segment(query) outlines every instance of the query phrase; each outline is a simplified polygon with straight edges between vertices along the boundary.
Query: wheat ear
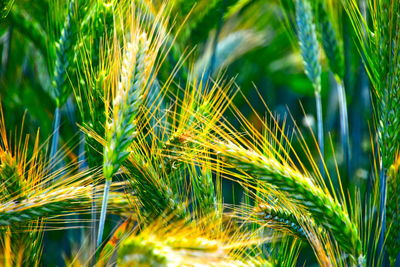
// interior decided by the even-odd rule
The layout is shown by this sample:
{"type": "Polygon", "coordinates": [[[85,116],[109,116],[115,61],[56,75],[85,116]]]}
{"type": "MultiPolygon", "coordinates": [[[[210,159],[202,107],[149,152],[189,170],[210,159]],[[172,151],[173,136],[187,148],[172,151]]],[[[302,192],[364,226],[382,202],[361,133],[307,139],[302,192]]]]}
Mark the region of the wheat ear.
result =
{"type": "MultiPolygon", "coordinates": [[[[165,235],[157,236],[157,232],[152,234],[132,236],[122,240],[119,246],[117,262],[118,266],[183,266],[189,263],[194,266],[219,266],[223,267],[234,266],[265,266],[269,267],[274,265],[264,260],[259,262],[256,258],[248,260],[244,257],[230,255],[230,249],[226,247],[223,241],[211,239],[199,236],[195,233],[191,236],[186,235],[180,236],[181,235],[174,236],[174,233],[165,235]]],[[[235,240],[231,240],[229,245],[234,246],[235,240]]]]}
{"type": "MultiPolygon", "coordinates": [[[[322,157],[324,154],[324,144],[323,121],[323,115],[321,99],[321,66],[319,60],[319,47],[316,32],[316,27],[314,23],[314,19],[310,3],[306,0],[295,0],[296,8],[296,12],[297,32],[301,53],[303,60],[306,74],[312,83],[314,88],[314,92],[316,101],[317,119],[318,125],[317,129],[318,143],[322,157]]],[[[321,163],[320,171],[323,177],[324,175],[324,168],[321,163]]]]}
{"type": "Polygon", "coordinates": [[[10,225],[14,223],[38,219],[39,218],[58,214],[73,207],[78,203],[80,208],[82,206],[81,201],[90,198],[90,191],[84,186],[79,187],[75,187],[63,188],[55,190],[22,200],[23,201],[12,201],[1,204],[0,211],[0,225],[10,225]]]}
{"type": "Polygon", "coordinates": [[[143,33],[136,43],[128,43],[126,47],[122,67],[119,85],[117,89],[116,95],[113,101],[113,114],[112,121],[107,125],[106,134],[106,144],[104,148],[104,152],[103,173],[106,180],[100,218],[97,243],[98,247],[101,244],[107,207],[107,202],[109,187],[113,176],[118,170],[124,160],[128,157],[129,153],[128,147],[133,141],[136,134],[137,116],[139,108],[143,101],[144,88],[146,85],[146,78],[145,73],[148,73],[149,63],[146,59],[146,54],[149,47],[149,42],[143,33]]]}
{"type": "Polygon", "coordinates": [[[345,69],[343,44],[337,31],[332,23],[331,19],[327,13],[326,8],[323,4],[320,4],[318,9],[319,13],[318,17],[319,19],[319,25],[321,36],[321,43],[328,61],[331,70],[335,76],[336,88],[338,92],[340,117],[341,141],[347,172],[349,175],[350,161],[349,134],[348,118],[346,94],[344,84],[344,77],[345,69]]]}
{"type": "Polygon", "coordinates": [[[2,181],[2,190],[0,190],[0,199],[3,201],[7,201],[13,198],[13,197],[20,196],[22,192],[23,182],[23,178],[22,180],[21,174],[18,170],[17,162],[12,157],[9,153],[5,152],[0,152],[0,181],[2,181]]]}
{"type": "MultiPolygon", "coordinates": [[[[11,225],[15,223],[23,223],[36,220],[42,218],[46,218],[63,214],[68,214],[74,211],[82,212],[88,209],[89,204],[92,199],[99,201],[100,199],[96,196],[93,197],[91,184],[84,186],[70,186],[63,188],[45,191],[35,196],[23,199],[19,201],[15,199],[0,204],[0,227],[11,225]]],[[[134,197],[122,193],[114,192],[110,192],[110,196],[109,201],[110,209],[114,214],[125,215],[129,214],[132,209],[132,205],[135,205],[136,201],[134,197]]]]}
{"type": "Polygon", "coordinates": [[[73,18],[75,14],[75,0],[71,0],[69,4],[67,14],[64,23],[60,38],[56,43],[56,57],[52,82],[54,89],[56,104],[53,123],[53,135],[50,150],[50,159],[53,163],[58,149],[60,120],[60,109],[67,99],[69,95],[70,88],[67,84],[67,71],[70,64],[73,60],[74,55],[73,51],[76,37],[76,28],[73,21],[73,18]]]}
{"type": "Polygon", "coordinates": [[[264,181],[282,191],[287,193],[290,197],[308,209],[316,223],[323,226],[332,233],[340,246],[357,260],[361,259],[362,253],[362,247],[357,228],[351,221],[348,215],[343,209],[341,205],[319,187],[313,183],[312,179],[304,176],[300,173],[287,166],[283,165],[274,158],[268,158],[256,152],[248,150],[244,148],[231,143],[216,142],[214,148],[220,156],[225,157],[229,165],[234,168],[244,171],[259,180],[264,181]]]}

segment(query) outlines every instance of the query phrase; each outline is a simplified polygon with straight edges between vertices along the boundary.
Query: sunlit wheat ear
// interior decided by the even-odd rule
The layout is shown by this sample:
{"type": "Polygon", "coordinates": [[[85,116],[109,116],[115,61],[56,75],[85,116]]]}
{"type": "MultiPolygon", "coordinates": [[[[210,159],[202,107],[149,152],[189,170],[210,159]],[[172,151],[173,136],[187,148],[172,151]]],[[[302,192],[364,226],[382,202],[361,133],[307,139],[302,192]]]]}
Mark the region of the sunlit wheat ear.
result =
{"type": "Polygon", "coordinates": [[[256,257],[252,258],[245,255],[244,251],[254,245],[261,241],[254,235],[249,237],[244,233],[236,232],[230,237],[228,231],[233,229],[226,230],[218,230],[221,225],[209,225],[204,229],[193,227],[177,222],[174,224],[165,226],[163,223],[157,222],[160,225],[150,225],[139,233],[135,232],[128,237],[120,241],[118,252],[117,262],[118,266],[184,266],[188,264],[195,266],[271,266],[269,262],[265,261],[258,261],[256,257]]]}
{"type": "Polygon", "coordinates": [[[2,201],[6,201],[16,196],[20,195],[23,188],[23,182],[24,184],[23,178],[21,174],[21,170],[18,169],[17,163],[15,159],[11,155],[5,151],[0,151],[0,180],[4,189],[0,190],[1,194],[0,198],[2,201]]]}
{"type": "Polygon", "coordinates": [[[124,56],[121,68],[120,78],[112,105],[112,112],[111,121],[107,123],[106,134],[106,143],[104,149],[103,173],[106,180],[100,220],[97,244],[101,244],[107,207],[107,203],[109,187],[113,176],[119,169],[123,161],[129,156],[129,152],[128,148],[135,138],[136,132],[137,118],[140,105],[142,104],[151,70],[151,59],[148,54],[150,44],[145,34],[141,33],[130,37],[133,39],[126,46],[124,50],[124,56]]]}
{"type": "Polygon", "coordinates": [[[318,186],[309,178],[294,170],[289,166],[282,164],[277,160],[273,158],[268,158],[254,151],[251,151],[235,144],[216,141],[212,146],[217,153],[226,160],[229,166],[249,174],[255,179],[266,182],[282,192],[286,192],[288,196],[307,209],[310,213],[317,224],[321,225],[331,232],[340,246],[357,260],[362,256],[362,248],[361,243],[356,226],[352,223],[347,213],[343,210],[342,206],[323,190],[318,186]]]}
{"type": "MultiPolygon", "coordinates": [[[[0,207],[0,228],[6,226],[19,224],[21,227],[24,224],[40,219],[63,215],[68,215],[88,212],[90,204],[92,200],[92,186],[87,184],[83,185],[79,182],[75,182],[76,185],[72,184],[67,186],[63,185],[58,188],[50,188],[39,190],[32,196],[23,199],[19,201],[15,198],[8,201],[2,200],[0,207]]],[[[120,215],[129,214],[136,201],[133,197],[128,196],[122,193],[111,192],[109,198],[109,209],[111,213],[120,215]]],[[[100,203],[100,198],[95,198],[94,200],[100,203]]]]}
{"type": "MultiPolygon", "coordinates": [[[[295,0],[296,8],[297,35],[304,64],[306,74],[312,83],[313,84],[316,101],[317,116],[318,124],[318,144],[322,157],[324,154],[324,145],[323,122],[323,116],[321,98],[321,67],[319,59],[319,47],[317,39],[315,22],[310,3],[306,0],[295,0]]],[[[320,172],[324,173],[324,169],[322,166],[320,172]]]]}
{"type": "Polygon", "coordinates": [[[389,170],[388,176],[388,180],[387,209],[387,223],[386,244],[389,257],[391,265],[395,267],[396,258],[400,251],[400,156],[398,156],[396,161],[392,165],[389,170]]]}
{"type": "Polygon", "coordinates": [[[72,212],[74,207],[81,208],[83,207],[82,203],[85,201],[87,205],[90,198],[90,193],[85,186],[74,187],[58,189],[43,193],[23,200],[19,202],[11,201],[2,204],[0,208],[0,226],[11,225],[17,223],[33,221],[45,217],[57,216],[64,212],[72,212]]]}

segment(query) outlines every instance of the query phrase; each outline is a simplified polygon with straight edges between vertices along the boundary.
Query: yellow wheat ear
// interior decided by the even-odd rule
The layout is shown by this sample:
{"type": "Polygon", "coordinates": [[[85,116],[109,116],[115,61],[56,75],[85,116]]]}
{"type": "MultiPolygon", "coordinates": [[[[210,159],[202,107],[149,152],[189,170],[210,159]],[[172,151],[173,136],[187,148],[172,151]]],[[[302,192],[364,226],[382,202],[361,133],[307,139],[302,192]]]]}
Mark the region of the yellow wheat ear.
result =
{"type": "Polygon", "coordinates": [[[253,257],[245,254],[264,241],[255,235],[237,228],[232,224],[226,221],[222,225],[220,220],[215,220],[208,218],[203,218],[204,222],[199,223],[195,222],[190,223],[183,221],[176,221],[172,224],[168,223],[168,217],[161,218],[142,228],[135,227],[132,231],[133,224],[131,220],[124,222],[115,232],[113,236],[101,253],[104,256],[100,266],[106,265],[109,258],[113,253],[117,254],[117,264],[120,266],[274,266],[269,262],[260,256],[261,251],[253,250],[253,257]]]}

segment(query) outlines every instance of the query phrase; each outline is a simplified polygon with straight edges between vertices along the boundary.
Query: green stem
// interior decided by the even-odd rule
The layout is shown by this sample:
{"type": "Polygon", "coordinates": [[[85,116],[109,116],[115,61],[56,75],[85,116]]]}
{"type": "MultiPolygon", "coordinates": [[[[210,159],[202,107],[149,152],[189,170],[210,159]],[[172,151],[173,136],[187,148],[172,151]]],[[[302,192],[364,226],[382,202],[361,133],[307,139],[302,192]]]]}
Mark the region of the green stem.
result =
{"type": "Polygon", "coordinates": [[[380,199],[379,208],[380,214],[379,214],[381,225],[381,230],[379,235],[378,246],[378,254],[383,256],[382,257],[383,261],[385,262],[385,253],[385,244],[386,222],[386,185],[387,179],[386,172],[383,165],[382,161],[381,160],[380,171],[380,199]]]}
{"type": "Polygon", "coordinates": [[[50,154],[50,164],[52,169],[55,169],[55,166],[53,165],[56,161],[55,162],[55,157],[58,149],[59,137],[60,117],[60,108],[58,107],[57,106],[54,113],[53,128],[53,134],[51,143],[50,154]]]}
{"type": "Polygon", "coordinates": [[[350,163],[350,159],[349,138],[349,132],[348,119],[347,104],[346,95],[343,81],[341,80],[337,80],[337,85],[340,114],[341,137],[342,146],[344,158],[345,165],[348,177],[349,179],[350,177],[349,173],[350,163]]]}
{"type": "Polygon", "coordinates": [[[323,116],[322,107],[321,96],[319,90],[315,92],[316,107],[317,117],[317,128],[318,144],[320,151],[321,157],[320,164],[320,168],[321,176],[324,177],[325,175],[325,170],[324,166],[322,162],[324,157],[324,142],[323,123],[323,116]]]}
{"type": "Polygon", "coordinates": [[[106,217],[107,208],[109,193],[111,182],[111,180],[110,179],[106,179],[104,190],[100,217],[98,233],[97,240],[97,248],[101,245],[102,241],[103,234],[104,230],[104,226],[106,217]]]}

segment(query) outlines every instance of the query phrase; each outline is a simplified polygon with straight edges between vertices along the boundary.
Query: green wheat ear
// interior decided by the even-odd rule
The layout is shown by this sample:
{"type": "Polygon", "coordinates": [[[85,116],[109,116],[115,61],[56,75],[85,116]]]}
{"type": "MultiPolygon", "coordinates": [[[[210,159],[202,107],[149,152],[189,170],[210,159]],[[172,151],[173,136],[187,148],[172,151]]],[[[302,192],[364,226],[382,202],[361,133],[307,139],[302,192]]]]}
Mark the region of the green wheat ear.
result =
{"type": "Polygon", "coordinates": [[[313,183],[311,179],[292,169],[288,166],[283,165],[273,158],[268,158],[256,152],[247,150],[244,148],[231,143],[216,142],[213,147],[218,154],[226,159],[228,166],[244,171],[253,177],[267,183],[288,194],[288,196],[302,205],[308,210],[317,224],[322,226],[331,232],[340,246],[351,255],[356,262],[362,258],[362,246],[356,225],[352,223],[347,213],[343,210],[342,206],[329,195],[324,192],[321,188],[313,183]]]}
{"type": "Polygon", "coordinates": [[[56,57],[53,77],[54,95],[55,93],[56,103],[57,107],[61,107],[64,104],[71,92],[71,88],[67,82],[67,72],[74,59],[74,46],[76,41],[77,33],[76,34],[77,28],[74,22],[74,18],[76,10],[75,0],[70,1],[66,17],[64,23],[60,38],[56,43],[56,57]]]}
{"type": "MultiPolygon", "coordinates": [[[[7,202],[3,200],[0,204],[0,228],[6,226],[12,226],[15,224],[23,225],[32,221],[56,216],[73,214],[75,212],[80,213],[90,209],[89,204],[93,198],[91,185],[87,185],[83,186],[67,186],[62,188],[47,190],[42,190],[42,192],[32,197],[17,199],[13,199],[7,202]]],[[[136,200],[130,196],[123,193],[111,192],[109,199],[109,208],[111,213],[121,215],[129,214],[131,212],[132,206],[136,200]]],[[[100,202],[99,198],[95,196],[94,200],[100,202]]]]}
{"type": "MultiPolygon", "coordinates": [[[[75,0],[71,0],[69,4],[67,13],[59,40],[56,42],[55,47],[56,54],[52,84],[54,89],[54,95],[56,103],[56,108],[54,113],[53,126],[53,133],[50,150],[50,160],[54,162],[58,148],[60,123],[61,119],[60,109],[64,104],[72,91],[72,90],[67,81],[68,77],[67,73],[71,64],[74,60],[75,52],[74,53],[77,36],[77,26],[74,22],[74,17],[76,13],[76,9],[75,0]]],[[[55,170],[58,166],[51,166],[55,170]]]]}
{"type": "Polygon", "coordinates": [[[113,176],[119,169],[122,163],[129,155],[128,147],[132,144],[136,135],[137,117],[140,106],[143,102],[146,84],[148,77],[146,76],[149,72],[149,65],[150,61],[146,58],[150,43],[147,39],[146,35],[142,33],[135,42],[127,43],[121,69],[120,79],[115,98],[113,99],[112,120],[106,125],[106,143],[104,149],[103,174],[106,180],[103,199],[98,235],[97,244],[101,244],[107,207],[107,203],[109,187],[113,176]]]}
{"type": "MultiPolygon", "coordinates": [[[[311,6],[308,0],[295,0],[296,12],[297,34],[306,74],[312,83],[313,84],[316,103],[317,121],[317,131],[319,148],[322,156],[324,156],[324,142],[323,119],[323,115],[321,97],[321,66],[319,60],[319,47],[317,39],[316,28],[311,6]]],[[[321,161],[320,167],[320,171],[323,177],[324,175],[324,167],[321,161]]]]}
{"type": "Polygon", "coordinates": [[[319,30],[321,37],[321,43],[328,61],[330,68],[335,75],[337,75],[340,80],[344,80],[344,58],[343,45],[339,37],[337,32],[334,27],[327,13],[323,4],[320,4],[318,8],[318,22],[319,30]]]}
{"type": "Polygon", "coordinates": [[[114,174],[118,171],[122,163],[129,155],[128,147],[132,143],[136,133],[137,117],[140,105],[143,103],[143,96],[146,79],[145,74],[148,67],[145,58],[147,51],[149,48],[149,43],[142,34],[138,43],[139,44],[127,43],[126,54],[123,60],[121,80],[116,96],[113,101],[113,116],[112,121],[108,123],[106,131],[106,145],[104,149],[104,155],[103,172],[106,179],[111,179],[114,174]],[[136,57],[135,66],[131,66],[133,57],[136,57]]]}
{"type": "Polygon", "coordinates": [[[315,91],[319,93],[321,90],[321,66],[319,60],[319,47],[317,39],[316,31],[316,27],[314,21],[312,10],[308,0],[296,0],[296,11],[297,33],[298,38],[306,74],[312,83],[315,91]]]}

